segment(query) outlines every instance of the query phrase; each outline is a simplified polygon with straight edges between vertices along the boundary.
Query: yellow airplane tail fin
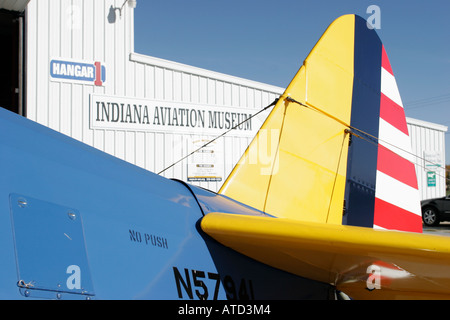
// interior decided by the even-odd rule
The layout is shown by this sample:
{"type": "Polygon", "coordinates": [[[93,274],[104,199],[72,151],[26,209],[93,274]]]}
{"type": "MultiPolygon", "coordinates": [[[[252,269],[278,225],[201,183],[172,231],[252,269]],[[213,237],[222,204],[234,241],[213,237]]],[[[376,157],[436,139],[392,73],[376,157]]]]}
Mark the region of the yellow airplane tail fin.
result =
{"type": "Polygon", "coordinates": [[[383,45],[375,31],[369,28],[363,18],[353,15],[344,15],[331,24],[307,57],[304,63],[227,179],[219,192],[274,216],[304,221],[418,232],[422,231],[420,204],[415,168],[411,160],[411,149],[405,115],[395,79],[383,45]]]}

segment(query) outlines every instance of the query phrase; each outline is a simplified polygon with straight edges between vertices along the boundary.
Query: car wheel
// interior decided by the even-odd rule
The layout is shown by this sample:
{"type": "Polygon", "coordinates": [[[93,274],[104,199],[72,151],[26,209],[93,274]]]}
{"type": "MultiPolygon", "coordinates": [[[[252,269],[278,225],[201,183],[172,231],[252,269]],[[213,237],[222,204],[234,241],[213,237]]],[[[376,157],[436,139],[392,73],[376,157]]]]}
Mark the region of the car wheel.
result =
{"type": "Polygon", "coordinates": [[[423,209],[422,214],[422,218],[425,225],[430,226],[435,226],[439,224],[439,218],[436,209],[435,209],[431,207],[427,207],[423,209]]]}

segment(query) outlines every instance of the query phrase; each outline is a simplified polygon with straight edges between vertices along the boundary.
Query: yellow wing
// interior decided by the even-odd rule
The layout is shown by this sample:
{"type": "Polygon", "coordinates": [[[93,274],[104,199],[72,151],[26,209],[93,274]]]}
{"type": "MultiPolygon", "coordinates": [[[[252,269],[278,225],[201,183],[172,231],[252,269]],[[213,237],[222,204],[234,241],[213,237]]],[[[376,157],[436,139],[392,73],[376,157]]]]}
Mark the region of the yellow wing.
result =
{"type": "Polygon", "coordinates": [[[288,272],[311,279],[331,284],[354,299],[450,299],[450,238],[406,232],[378,230],[368,228],[307,222],[282,218],[260,217],[218,213],[209,213],[201,220],[201,228],[220,243],[256,260],[288,272]]]}

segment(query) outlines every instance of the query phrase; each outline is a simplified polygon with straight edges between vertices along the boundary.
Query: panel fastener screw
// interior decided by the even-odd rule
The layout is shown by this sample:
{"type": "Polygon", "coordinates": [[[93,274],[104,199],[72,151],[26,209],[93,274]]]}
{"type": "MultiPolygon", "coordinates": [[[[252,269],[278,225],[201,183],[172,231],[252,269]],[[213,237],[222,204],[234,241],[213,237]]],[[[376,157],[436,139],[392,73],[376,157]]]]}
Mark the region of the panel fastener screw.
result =
{"type": "Polygon", "coordinates": [[[26,207],[28,203],[27,204],[27,200],[23,198],[19,198],[17,202],[19,207],[24,208],[26,207]]]}
{"type": "Polygon", "coordinates": [[[74,212],[70,211],[69,210],[68,215],[69,219],[74,220],[76,219],[76,214],[74,212]]]}

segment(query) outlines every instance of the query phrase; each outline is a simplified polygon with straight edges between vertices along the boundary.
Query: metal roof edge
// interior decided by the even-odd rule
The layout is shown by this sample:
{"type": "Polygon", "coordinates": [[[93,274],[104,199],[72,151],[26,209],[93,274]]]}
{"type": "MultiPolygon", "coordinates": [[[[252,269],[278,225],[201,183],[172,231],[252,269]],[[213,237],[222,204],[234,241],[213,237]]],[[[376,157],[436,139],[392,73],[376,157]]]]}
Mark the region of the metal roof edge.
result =
{"type": "Polygon", "coordinates": [[[448,128],[448,127],[443,125],[426,121],[412,118],[406,117],[407,124],[415,125],[440,131],[447,132],[448,128]]]}
{"type": "Polygon", "coordinates": [[[172,61],[136,53],[130,53],[130,61],[136,62],[168,69],[213,79],[236,84],[247,87],[258,89],[276,94],[282,94],[285,89],[283,88],[268,84],[234,76],[192,66],[172,61]]]}

